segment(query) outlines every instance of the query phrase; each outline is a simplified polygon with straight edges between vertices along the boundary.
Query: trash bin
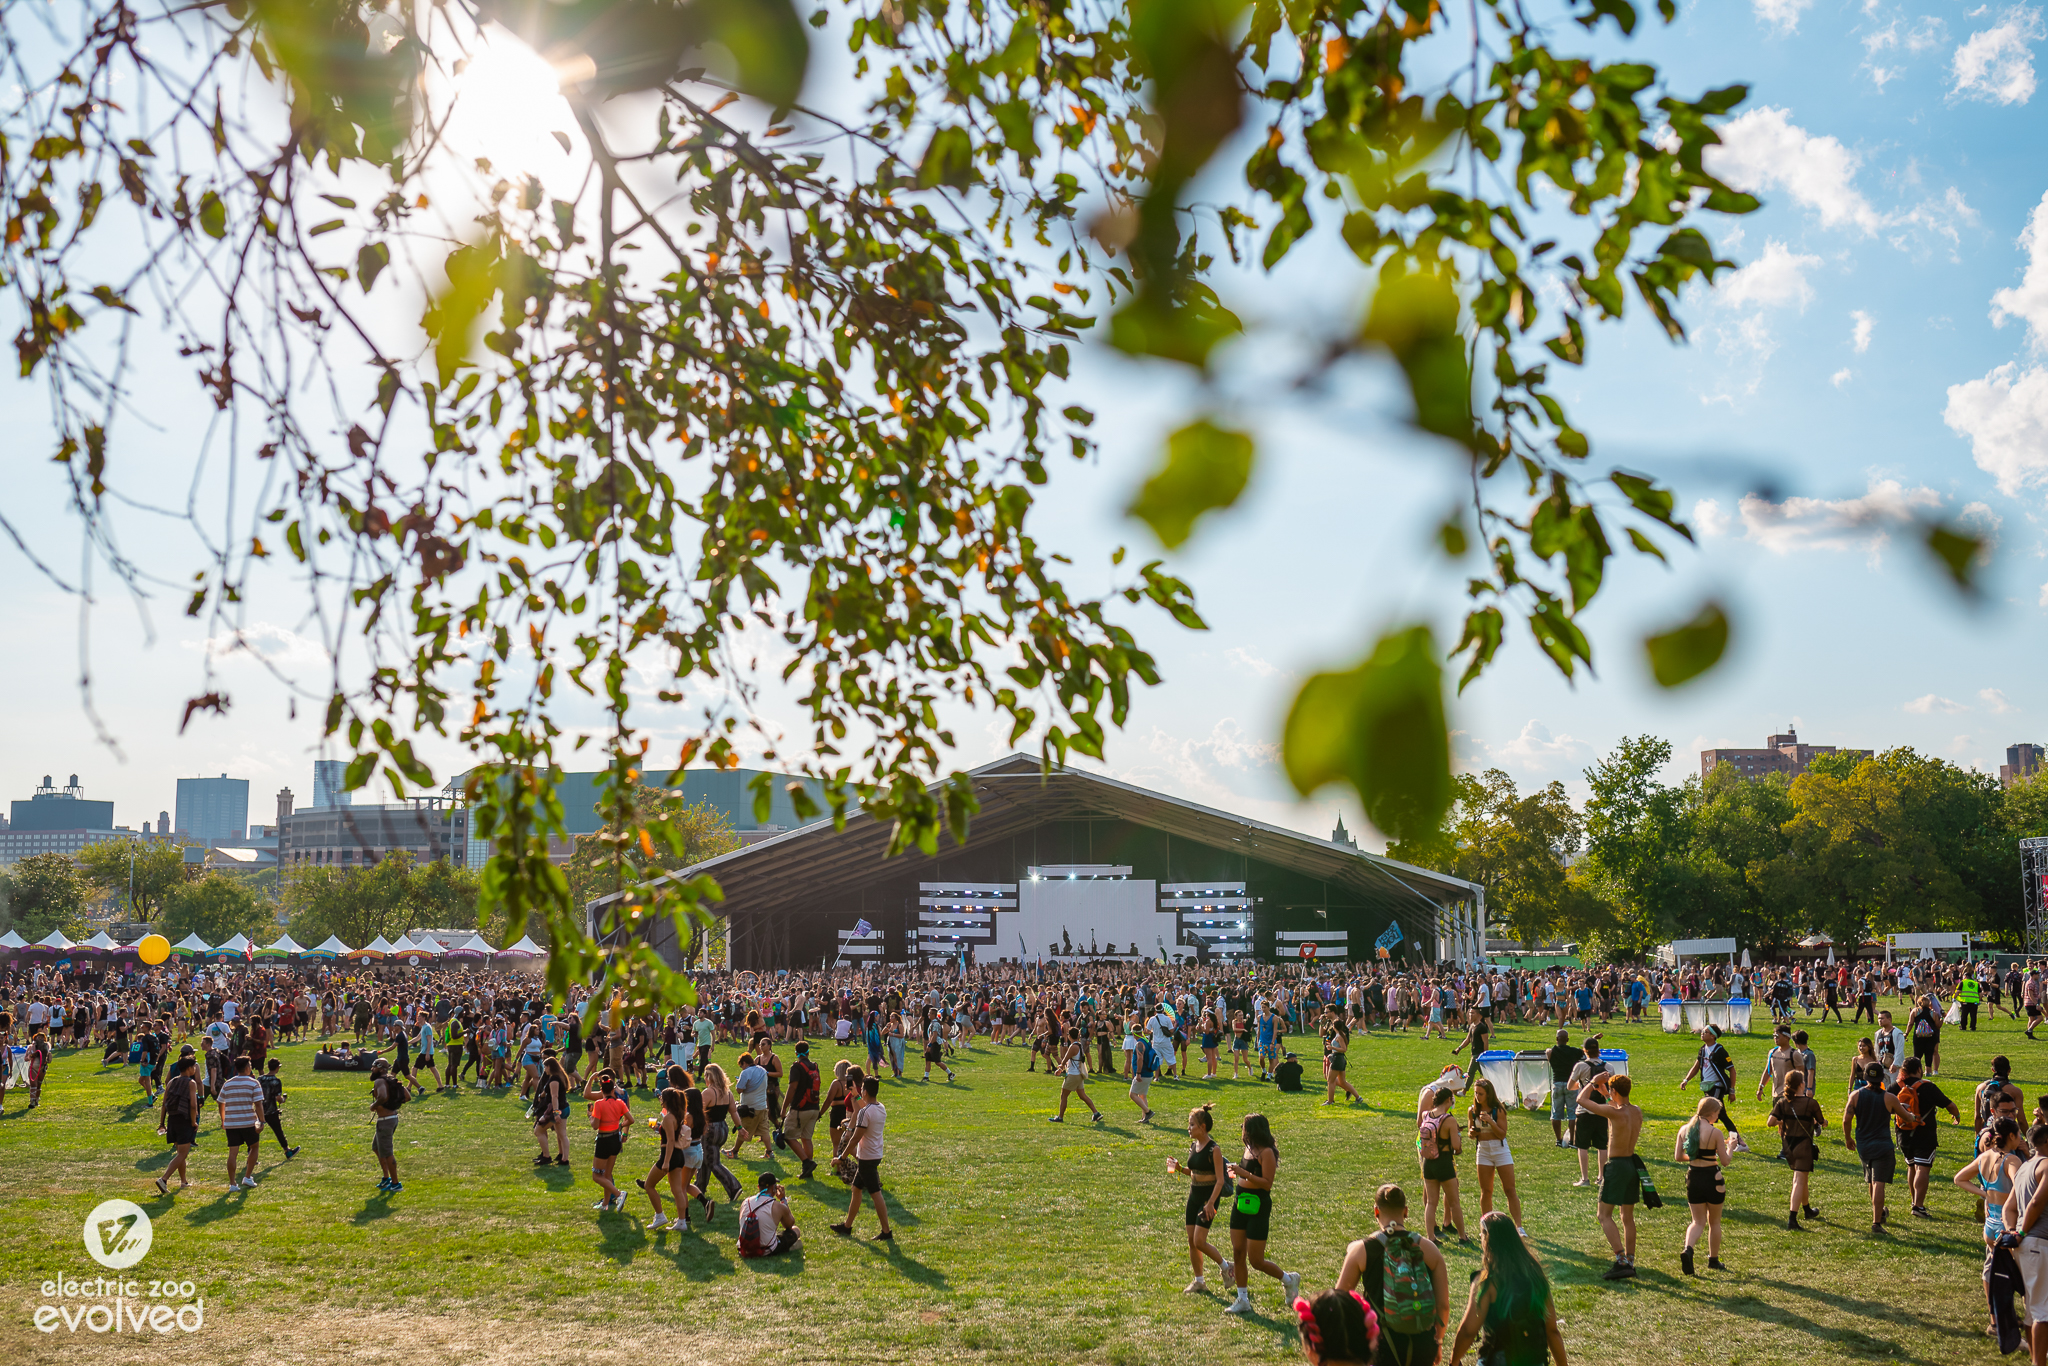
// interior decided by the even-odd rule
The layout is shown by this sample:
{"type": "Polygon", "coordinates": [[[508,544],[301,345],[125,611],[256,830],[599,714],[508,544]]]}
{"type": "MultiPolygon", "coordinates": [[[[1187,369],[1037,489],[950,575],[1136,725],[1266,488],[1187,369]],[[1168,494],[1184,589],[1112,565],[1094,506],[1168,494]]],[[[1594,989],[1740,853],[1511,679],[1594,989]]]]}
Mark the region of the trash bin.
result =
{"type": "Polygon", "coordinates": [[[1663,1031],[1667,1033],[1685,1032],[1684,1002],[1677,998],[1663,998],[1659,1002],[1663,1031]]]}
{"type": "Polygon", "coordinates": [[[1747,997],[1731,998],[1727,1003],[1728,1011],[1728,1031],[1738,1035],[1747,1035],[1749,1029],[1753,1002],[1747,997]]]}
{"type": "Polygon", "coordinates": [[[1683,1003],[1687,1033],[1696,1033],[1711,1022],[1708,1012],[1712,1003],[1696,1000],[1688,1000],[1683,1003]]]}
{"type": "Polygon", "coordinates": [[[1629,1075],[1628,1056],[1624,1050],[1614,1049],[1602,1049],[1601,1060],[1611,1074],[1624,1076],[1629,1075]]]}

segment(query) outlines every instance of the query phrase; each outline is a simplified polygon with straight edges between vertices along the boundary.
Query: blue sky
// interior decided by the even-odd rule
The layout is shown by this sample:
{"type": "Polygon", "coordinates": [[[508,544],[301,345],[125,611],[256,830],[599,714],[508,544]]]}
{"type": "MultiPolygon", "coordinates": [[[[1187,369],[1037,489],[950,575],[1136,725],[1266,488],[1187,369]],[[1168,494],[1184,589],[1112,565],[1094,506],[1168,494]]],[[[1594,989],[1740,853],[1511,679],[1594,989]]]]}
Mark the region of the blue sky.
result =
{"type": "MultiPolygon", "coordinates": [[[[1561,382],[1600,469],[1623,464],[1674,483],[1700,538],[1667,568],[1639,558],[1622,563],[1586,621],[1598,651],[1598,677],[1567,684],[1520,638],[1452,711],[1461,764],[1504,767],[1521,783],[1568,782],[1625,734],[1655,733],[1673,741],[1675,781],[1708,745],[1752,745],[1789,723],[1808,741],[1879,748],[1902,744],[1994,771],[2010,742],[2048,737],[2039,677],[2048,658],[2048,550],[2041,527],[2048,452],[2048,171],[2037,77],[2045,26],[2034,6],[1767,1],[1686,8],[1677,24],[1626,44],[1560,27],[1559,42],[1658,61],[1679,94],[1742,80],[1753,95],[1726,130],[1720,173],[1767,199],[1762,213],[1704,226],[1742,271],[1686,298],[1692,344],[1674,348],[1640,318],[1596,330],[1590,368],[1561,382]],[[1670,694],[1649,684],[1637,643],[1645,631],[1683,618],[1709,593],[1737,612],[1729,662],[1707,679],[1670,694]],[[1901,517],[1935,512],[1969,521],[1997,540],[1984,602],[1970,606],[1938,582],[1901,517]]],[[[1190,635],[1155,617],[1138,620],[1169,681],[1141,699],[1106,764],[1118,776],[1318,833],[1358,815],[1333,793],[1298,804],[1278,771],[1274,743],[1291,691],[1308,671],[1352,663],[1384,624],[1422,618],[1453,639],[1463,573],[1429,548],[1427,533],[1456,495],[1460,466],[1402,428],[1399,392],[1382,370],[1360,365],[1319,397],[1280,392],[1269,382],[1303,324],[1356,314],[1366,299],[1361,273],[1334,245],[1310,243],[1273,275],[1233,277],[1225,293],[1253,327],[1206,398],[1173,370],[1084,349],[1072,396],[1101,412],[1099,457],[1057,470],[1042,500],[1041,534],[1091,583],[1114,544],[1151,554],[1147,532],[1119,514],[1166,432],[1203,410],[1258,433],[1262,464],[1243,506],[1212,519],[1170,563],[1193,582],[1212,631],[1190,635]]],[[[96,703],[124,758],[96,740],[76,689],[78,608],[3,545],[12,667],[0,673],[0,799],[26,796],[40,774],[75,772],[132,825],[171,805],[175,776],[224,772],[251,778],[253,819],[280,785],[308,792],[317,730],[248,659],[223,663],[236,711],[176,730],[207,644],[162,596],[142,616],[108,596],[93,615],[96,703]]],[[[7,508],[41,553],[69,573],[79,562],[75,529],[47,511],[56,488],[42,441],[8,445],[7,508]]],[[[323,663],[284,581],[252,603],[250,621],[280,666],[317,677],[323,663]]],[[[181,534],[130,518],[128,545],[177,580],[195,549],[181,534]]],[[[15,383],[0,392],[21,433],[40,422],[37,390],[15,383]]],[[[167,465],[191,459],[201,426],[166,424],[167,465]]],[[[1001,754],[1000,736],[962,727],[962,764],[1001,754]]],[[[152,384],[188,384],[166,346],[152,384]]]]}

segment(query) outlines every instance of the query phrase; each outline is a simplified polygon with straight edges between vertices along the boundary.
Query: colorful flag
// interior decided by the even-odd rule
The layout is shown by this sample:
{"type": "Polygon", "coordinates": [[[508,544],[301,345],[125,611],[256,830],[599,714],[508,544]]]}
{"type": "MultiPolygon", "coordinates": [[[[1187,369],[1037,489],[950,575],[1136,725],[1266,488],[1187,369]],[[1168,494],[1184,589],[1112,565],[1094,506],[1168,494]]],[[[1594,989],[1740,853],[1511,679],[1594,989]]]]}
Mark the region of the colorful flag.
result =
{"type": "Polygon", "coordinates": [[[856,937],[864,937],[873,933],[873,928],[867,920],[860,918],[857,922],[853,932],[856,937]]]}

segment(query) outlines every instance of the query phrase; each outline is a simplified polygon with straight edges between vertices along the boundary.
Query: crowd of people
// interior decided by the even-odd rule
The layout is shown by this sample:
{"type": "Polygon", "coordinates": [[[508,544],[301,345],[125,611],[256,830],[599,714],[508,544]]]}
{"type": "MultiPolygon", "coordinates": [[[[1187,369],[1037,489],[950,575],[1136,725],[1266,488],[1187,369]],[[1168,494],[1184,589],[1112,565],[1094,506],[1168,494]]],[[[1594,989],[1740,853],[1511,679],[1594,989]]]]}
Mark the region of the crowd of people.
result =
{"type": "MultiPolygon", "coordinates": [[[[1981,1009],[2040,1025],[2044,972],[1922,962],[1549,970],[1100,963],[700,976],[695,1005],[637,1012],[583,989],[551,1002],[534,979],[465,970],[170,963],[161,968],[18,965],[0,983],[0,1068],[18,1068],[32,1108],[53,1047],[101,1048],[103,1062],[130,1070],[174,1156],[155,1186],[163,1196],[193,1183],[189,1161],[209,1104],[226,1141],[228,1186],[253,1191],[264,1129],[290,1159],[278,1044],[313,1042],[316,1068],[364,1071],[381,1199],[403,1191],[395,1137],[406,1107],[425,1093],[472,1086],[523,1100],[538,1165],[570,1167],[574,1108],[583,1106],[596,1211],[617,1215],[644,1196],[652,1230],[708,1231],[728,1203],[741,1252],[767,1257],[795,1249],[802,1237],[780,1178],[763,1171],[749,1194],[727,1165],[748,1149],[787,1153],[807,1181],[824,1165],[850,1190],[842,1237],[872,1208],[878,1240],[894,1239],[881,1172],[888,1126],[881,1080],[954,1078],[961,1050],[1014,1048],[1024,1070],[1061,1076],[1053,1123],[1076,1107],[1105,1120],[1090,1085],[1113,1077],[1145,1124],[1159,1079],[1242,1078],[1305,1094],[1319,1066],[1324,1104],[1360,1103],[1350,1054],[1360,1037],[1413,1031],[1450,1043],[1443,1075],[1420,1090],[1414,1114],[1421,1226],[1410,1228],[1411,1188],[1389,1183],[1374,1198],[1378,1231],[1348,1248],[1333,1290],[1306,1300],[1270,1248],[1276,1200],[1284,1198],[1280,1141],[1266,1113],[1243,1116],[1235,1159],[1218,1139],[1213,1101],[1187,1113],[1184,1221],[1194,1294],[1217,1269],[1231,1314],[1253,1313],[1253,1275],[1278,1282],[1315,1360],[1456,1363],[1476,1343],[1484,1363],[1565,1359],[1543,1271],[1527,1246],[1511,1144],[1548,1123],[1554,1144],[1573,1152],[1617,1281],[1636,1276],[1638,1206],[1661,1206],[1631,1077],[1604,1059],[1603,1030],[1657,1025],[1654,1002],[1752,999],[1772,1040],[1747,1098],[1721,1031],[1707,1025],[1680,1091],[1697,1081],[1703,1098],[1671,1138],[1690,1216],[1674,1259],[1685,1276],[1722,1269],[1722,1220],[1734,1158],[1751,1151],[1735,1112],[1745,1098],[1758,1109],[1792,1175],[1788,1230],[1821,1217],[1812,1176],[1834,1122],[1822,1099],[1822,1069],[1799,1015],[1871,1022],[1844,1077],[1841,1138],[1860,1163],[1875,1231],[1885,1228],[1902,1158],[1911,1216],[1927,1217],[1940,1112],[1961,1123],[1961,1106],[1937,1085],[1943,1028],[1976,1029],[1981,1009]],[[1547,1028],[1548,1098],[1503,1089],[1480,1060],[1506,1025],[1547,1028]],[[1452,1325],[1445,1244],[1471,1246],[1458,1167],[1469,1144],[1478,1181],[1478,1272],[1462,1320],[1452,1325]],[[645,1127],[653,1150],[645,1176],[619,1171],[627,1137],[645,1127]],[[828,1043],[849,1054],[821,1069],[811,1052],[828,1043]],[[1884,1003],[1902,995],[1903,1025],[1884,1003]]],[[[1971,1095],[1973,1148],[1954,1181],[1978,1200],[1991,1278],[2025,1295],[2031,1329],[1991,1297],[1993,1334],[2029,1333],[2037,1363],[2048,1358],[2048,1100],[2026,1121],[2005,1058],[1971,1095]]]]}

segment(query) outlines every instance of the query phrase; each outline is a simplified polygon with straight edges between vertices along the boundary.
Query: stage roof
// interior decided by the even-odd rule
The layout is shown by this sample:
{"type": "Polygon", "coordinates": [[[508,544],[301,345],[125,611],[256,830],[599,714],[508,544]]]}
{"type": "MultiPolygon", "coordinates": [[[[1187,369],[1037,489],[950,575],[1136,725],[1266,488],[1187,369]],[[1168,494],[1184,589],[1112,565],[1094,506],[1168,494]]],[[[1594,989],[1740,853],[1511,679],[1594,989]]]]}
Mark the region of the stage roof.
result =
{"type": "MultiPolygon", "coordinates": [[[[941,854],[1003,840],[1047,821],[1067,819],[1122,820],[1273,864],[1356,891],[1416,927],[1435,921],[1435,907],[1477,899],[1476,884],[1081,770],[1061,767],[1045,772],[1035,756],[1016,753],[970,772],[981,811],[973,818],[967,843],[952,847],[949,836],[941,834],[941,854]]],[[[679,876],[711,874],[725,891],[724,911],[740,914],[802,909],[816,900],[820,887],[848,889],[898,878],[934,861],[916,850],[887,858],[890,827],[864,814],[854,814],[842,830],[823,820],[761,841],[686,869],[679,876]]]]}

